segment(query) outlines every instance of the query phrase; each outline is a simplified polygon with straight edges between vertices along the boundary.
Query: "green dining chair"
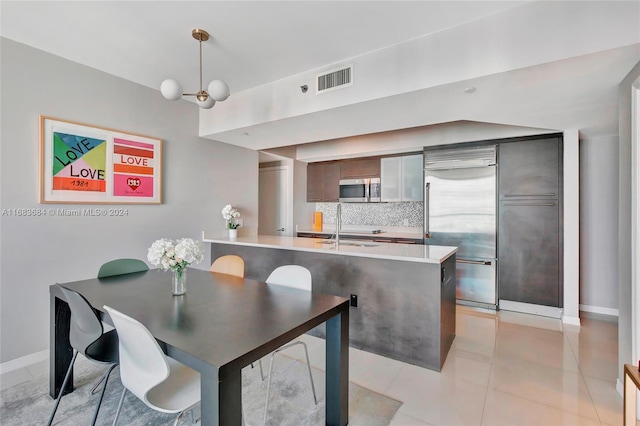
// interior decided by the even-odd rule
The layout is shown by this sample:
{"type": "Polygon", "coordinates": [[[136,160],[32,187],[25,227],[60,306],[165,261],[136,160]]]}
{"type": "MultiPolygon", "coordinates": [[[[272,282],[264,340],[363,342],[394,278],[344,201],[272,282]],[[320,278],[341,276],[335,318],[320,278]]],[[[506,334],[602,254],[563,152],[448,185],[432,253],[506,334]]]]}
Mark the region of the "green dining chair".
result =
{"type": "Polygon", "coordinates": [[[147,271],[149,268],[145,262],[137,259],[124,258],[110,261],[102,265],[99,270],[97,278],[101,278],[137,272],[147,271]]]}

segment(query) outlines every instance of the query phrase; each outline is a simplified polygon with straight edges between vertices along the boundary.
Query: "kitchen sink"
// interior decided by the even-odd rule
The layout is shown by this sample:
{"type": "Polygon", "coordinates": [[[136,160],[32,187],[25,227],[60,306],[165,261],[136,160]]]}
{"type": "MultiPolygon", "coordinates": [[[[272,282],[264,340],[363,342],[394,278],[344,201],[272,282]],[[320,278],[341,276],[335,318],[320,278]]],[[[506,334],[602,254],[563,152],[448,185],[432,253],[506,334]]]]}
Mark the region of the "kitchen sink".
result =
{"type": "MultiPolygon", "coordinates": [[[[377,244],[363,242],[351,241],[341,241],[338,245],[345,246],[367,247],[376,247],[379,245],[377,244]]],[[[321,240],[320,243],[323,244],[331,245],[335,245],[335,241],[331,240],[321,240]]]]}
{"type": "Polygon", "coordinates": [[[352,242],[340,242],[340,245],[344,245],[362,247],[376,247],[379,245],[377,244],[368,243],[352,242]]]}

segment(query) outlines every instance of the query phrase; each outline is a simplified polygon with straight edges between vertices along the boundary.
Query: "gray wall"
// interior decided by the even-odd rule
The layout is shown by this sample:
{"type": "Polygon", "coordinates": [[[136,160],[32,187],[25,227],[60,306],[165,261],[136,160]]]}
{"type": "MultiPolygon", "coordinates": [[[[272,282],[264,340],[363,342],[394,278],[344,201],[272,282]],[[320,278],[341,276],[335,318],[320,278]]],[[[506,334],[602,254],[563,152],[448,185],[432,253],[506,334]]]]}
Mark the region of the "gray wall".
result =
{"type": "Polygon", "coordinates": [[[632,102],[631,90],[633,82],[640,77],[640,63],[638,63],[619,85],[619,187],[618,258],[619,316],[618,327],[619,383],[624,383],[622,375],[625,362],[635,364],[632,359],[632,285],[631,216],[632,184],[631,180],[632,102]]]}
{"type": "MultiPolygon", "coordinates": [[[[258,178],[258,154],[254,151],[198,138],[198,107],[186,101],[170,102],[163,99],[159,92],[3,38],[0,45],[2,67],[1,82],[0,209],[63,207],[39,204],[39,114],[161,138],[163,142],[163,205],[125,205],[127,217],[18,217],[2,216],[0,220],[0,363],[48,349],[49,318],[48,286],[54,283],[94,277],[100,265],[113,258],[128,257],[146,259],[147,248],[159,237],[201,239],[201,230],[224,229],[224,221],[219,212],[226,203],[240,208],[246,226],[257,228],[258,178]]],[[[208,262],[204,261],[196,267],[208,268],[208,262]]],[[[205,259],[210,259],[207,244],[205,259]]],[[[84,206],[66,205],[71,209],[84,206]]]]}
{"type": "Polygon", "coordinates": [[[618,245],[617,241],[618,227],[618,176],[616,172],[618,165],[618,136],[592,138],[580,141],[580,303],[586,311],[593,307],[606,308],[599,313],[611,313],[618,308],[618,289],[617,280],[618,270],[617,259],[618,245]]]}

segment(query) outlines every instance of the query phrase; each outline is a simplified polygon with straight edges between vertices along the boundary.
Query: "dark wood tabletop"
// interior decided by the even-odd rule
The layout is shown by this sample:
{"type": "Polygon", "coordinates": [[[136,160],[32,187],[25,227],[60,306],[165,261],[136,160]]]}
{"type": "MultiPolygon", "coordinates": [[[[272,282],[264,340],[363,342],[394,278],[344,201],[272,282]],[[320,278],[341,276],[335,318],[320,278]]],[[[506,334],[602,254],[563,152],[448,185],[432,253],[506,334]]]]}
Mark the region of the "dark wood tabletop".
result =
{"type": "MultiPolygon", "coordinates": [[[[240,424],[240,373],[241,369],[316,326],[327,321],[327,424],[346,424],[348,409],[344,412],[347,403],[344,398],[348,389],[348,298],[293,289],[196,269],[188,269],[187,292],[184,296],[171,296],[171,273],[154,270],[98,279],[93,279],[61,284],[82,294],[96,310],[104,312],[103,306],[108,305],[141,322],[164,346],[168,355],[201,372],[203,401],[212,398],[218,402],[214,410],[206,408],[209,404],[202,404],[202,424],[240,424]],[[330,385],[336,388],[337,398],[329,393],[330,385]],[[219,387],[213,386],[211,382],[220,382],[219,387]]],[[[67,303],[58,303],[63,298],[56,286],[51,286],[52,332],[52,358],[52,396],[59,388],[56,371],[60,371],[65,363],[62,354],[67,349],[63,341],[64,324],[62,311],[67,303]]]]}

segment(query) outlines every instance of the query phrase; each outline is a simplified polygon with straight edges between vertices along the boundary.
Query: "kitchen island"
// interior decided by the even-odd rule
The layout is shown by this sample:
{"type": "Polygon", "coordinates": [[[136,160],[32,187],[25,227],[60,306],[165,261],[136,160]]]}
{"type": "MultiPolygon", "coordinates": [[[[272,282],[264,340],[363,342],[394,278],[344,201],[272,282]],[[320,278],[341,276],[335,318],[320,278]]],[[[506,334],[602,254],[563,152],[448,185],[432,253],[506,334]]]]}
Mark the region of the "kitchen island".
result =
{"type": "MultiPolygon", "coordinates": [[[[350,346],[437,371],[441,369],[455,336],[455,267],[456,247],[348,241],[341,241],[338,247],[326,240],[320,239],[255,235],[230,240],[221,234],[203,232],[203,241],[211,243],[211,262],[221,255],[236,254],[245,259],[245,277],[264,281],[275,267],[287,264],[303,265],[311,271],[314,291],[352,298],[358,304],[350,309],[350,346]]],[[[309,333],[324,338],[326,334],[321,326],[309,333]]]]}

